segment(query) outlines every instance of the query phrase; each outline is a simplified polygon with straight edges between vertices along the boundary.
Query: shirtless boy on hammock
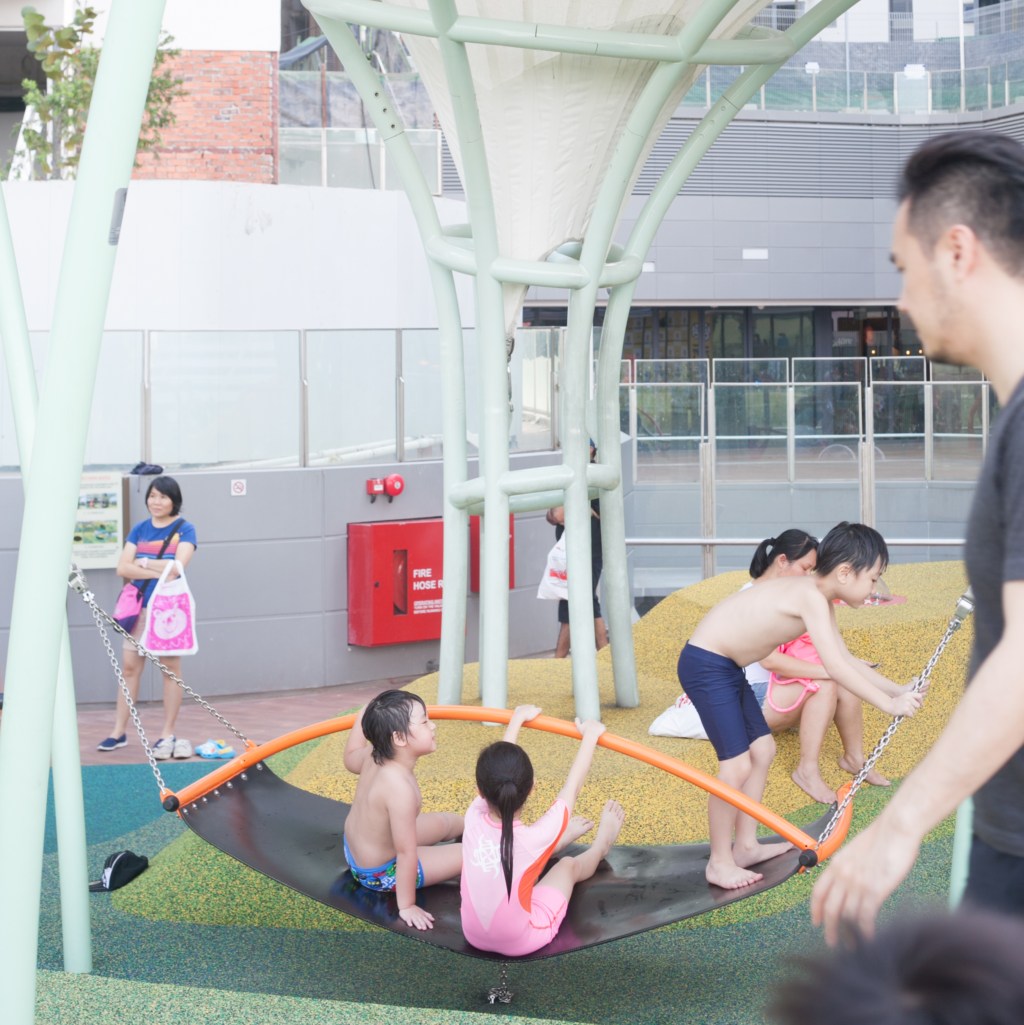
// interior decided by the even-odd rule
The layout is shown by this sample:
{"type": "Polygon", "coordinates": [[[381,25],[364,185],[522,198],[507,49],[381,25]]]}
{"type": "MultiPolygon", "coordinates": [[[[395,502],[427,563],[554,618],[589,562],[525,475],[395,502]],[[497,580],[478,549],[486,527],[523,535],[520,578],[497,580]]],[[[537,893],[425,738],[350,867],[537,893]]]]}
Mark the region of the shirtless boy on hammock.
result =
{"type": "MultiPolygon", "coordinates": [[[[850,654],[836,624],[833,601],[840,598],[852,607],[861,607],[874,591],[889,558],[885,540],[871,527],[841,522],[820,543],[815,575],[767,580],[731,596],[714,607],[699,624],[679,656],[679,680],[696,709],[719,758],[719,778],[757,802],[761,800],[775,749],[774,739],[741,667],[765,658],[780,646],[808,632],[829,675],[838,684],[890,715],[913,715],[922,703],[922,693],[911,693],[912,683],[901,687],[850,654]]],[[[721,798],[709,797],[710,858],[706,871],[707,882],[730,890],[758,882],[763,876],[750,868],[787,850],[790,844],[758,844],[755,821],[721,798]]]]}

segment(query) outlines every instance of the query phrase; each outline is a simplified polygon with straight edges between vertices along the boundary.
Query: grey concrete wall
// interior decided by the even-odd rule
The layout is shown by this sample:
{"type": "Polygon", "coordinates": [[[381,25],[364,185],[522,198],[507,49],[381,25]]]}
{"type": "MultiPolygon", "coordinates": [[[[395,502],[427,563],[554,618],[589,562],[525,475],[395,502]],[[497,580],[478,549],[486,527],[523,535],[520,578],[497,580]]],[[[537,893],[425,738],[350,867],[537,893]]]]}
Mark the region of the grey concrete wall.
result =
{"type": "MultiPolygon", "coordinates": [[[[734,303],[745,305],[785,303],[851,305],[895,302],[900,282],[888,256],[895,202],[887,198],[793,197],[680,195],[673,201],[645,259],[655,268],[639,276],[634,303],[734,303]],[[766,250],[766,259],[744,259],[744,250],[766,250]]],[[[627,205],[617,236],[624,243],[646,197],[633,196],[627,205]]],[[[565,295],[554,289],[531,288],[528,301],[560,301],[565,295]]]]}
{"type": "MultiPolygon", "coordinates": [[[[187,575],[197,603],[200,644],[198,655],[182,660],[185,681],[203,695],[290,690],[423,673],[436,666],[439,644],[433,641],[369,648],[348,645],[347,539],[349,523],[423,518],[441,515],[441,464],[429,463],[279,471],[175,473],[186,499],[181,512],[196,524],[199,546],[187,575]],[[399,471],[406,480],[406,491],[392,503],[379,499],[372,505],[365,493],[365,479],[399,471]],[[229,481],[244,476],[248,495],[233,498],[229,481]]],[[[536,599],[536,590],[553,533],[542,512],[515,517],[515,590],[510,594],[511,655],[522,656],[553,648],[557,631],[554,604],[536,599]]],[[[68,606],[76,693],[81,702],[111,701],[117,684],[89,610],[75,593],[69,592],[68,606]]],[[[6,659],[22,506],[21,479],[7,476],[0,479],[0,657],[6,659]]],[[[91,570],[87,579],[101,607],[111,610],[121,585],[113,570],[91,570]]],[[[130,478],[130,524],[146,517],[143,497],[150,478],[130,478]]],[[[467,660],[477,659],[479,602],[471,593],[467,629],[467,660]]],[[[140,694],[145,700],[160,695],[160,681],[148,666],[140,694]]],[[[513,457],[515,467],[551,463],[554,455],[513,457]]]]}

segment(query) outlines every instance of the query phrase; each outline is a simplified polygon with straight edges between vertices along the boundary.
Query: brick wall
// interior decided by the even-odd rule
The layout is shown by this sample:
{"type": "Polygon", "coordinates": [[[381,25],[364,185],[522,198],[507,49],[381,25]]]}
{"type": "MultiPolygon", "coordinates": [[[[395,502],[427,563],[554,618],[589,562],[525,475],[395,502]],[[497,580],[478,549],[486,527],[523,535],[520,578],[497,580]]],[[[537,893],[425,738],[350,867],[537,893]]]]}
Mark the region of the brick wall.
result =
{"type": "Polygon", "coordinates": [[[230,180],[264,184],[277,182],[277,142],[278,114],[277,53],[261,51],[185,51],[164,66],[183,79],[186,95],[174,101],[177,123],[163,131],[159,155],[141,154],[133,178],[143,179],[230,180]]]}

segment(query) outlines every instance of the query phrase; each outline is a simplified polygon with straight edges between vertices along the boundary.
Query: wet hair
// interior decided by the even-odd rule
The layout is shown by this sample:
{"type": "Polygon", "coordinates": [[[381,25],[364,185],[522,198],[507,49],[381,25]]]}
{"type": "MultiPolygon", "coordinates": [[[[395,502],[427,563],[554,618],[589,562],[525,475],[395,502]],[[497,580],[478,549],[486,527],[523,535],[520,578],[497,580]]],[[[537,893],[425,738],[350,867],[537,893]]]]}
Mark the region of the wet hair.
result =
{"type": "Polygon", "coordinates": [[[854,937],[849,948],[799,960],[799,974],[782,983],[766,1008],[768,1021],[781,1025],[860,1025],[866,1021],[876,1025],[1017,1025],[1024,1020],[1024,924],[1017,918],[980,910],[966,910],[953,914],[937,913],[897,918],[870,940],[854,937]]]}
{"type": "Polygon", "coordinates": [[[381,692],[368,703],[364,711],[361,724],[364,735],[372,746],[372,760],[379,765],[394,757],[394,747],[393,738],[396,733],[403,738],[407,735],[413,713],[419,708],[426,710],[424,701],[419,695],[393,689],[381,692]]]}
{"type": "Polygon", "coordinates": [[[485,748],[478,757],[476,768],[476,784],[481,795],[498,815],[501,821],[500,859],[508,895],[511,899],[513,840],[513,825],[516,813],[523,807],[533,787],[534,775],[532,764],[526,752],[516,744],[499,740],[485,748]]]}
{"type": "Polygon", "coordinates": [[[175,479],[169,476],[157,476],[149,485],[144,495],[147,502],[154,489],[172,500],[172,515],[177,516],[180,510],[183,501],[180,487],[175,479]]]}
{"type": "Polygon", "coordinates": [[[872,568],[878,559],[881,564],[881,571],[885,570],[889,561],[888,548],[882,535],[872,527],[862,524],[843,521],[831,529],[818,545],[817,573],[823,577],[843,563],[849,564],[855,572],[860,572],[872,568]]]}
{"type": "Polygon", "coordinates": [[[942,233],[953,224],[963,224],[970,228],[1001,267],[1012,276],[1024,276],[1024,146],[1007,135],[989,131],[943,133],[925,143],[907,160],[898,185],[898,199],[907,203],[909,231],[929,255],[942,233]]]}
{"type": "Polygon", "coordinates": [[[753,579],[759,579],[781,555],[785,555],[789,562],[797,561],[818,548],[818,540],[805,531],[798,528],[789,528],[776,537],[768,538],[761,542],[755,552],[750,564],[749,573],[753,579]]]}

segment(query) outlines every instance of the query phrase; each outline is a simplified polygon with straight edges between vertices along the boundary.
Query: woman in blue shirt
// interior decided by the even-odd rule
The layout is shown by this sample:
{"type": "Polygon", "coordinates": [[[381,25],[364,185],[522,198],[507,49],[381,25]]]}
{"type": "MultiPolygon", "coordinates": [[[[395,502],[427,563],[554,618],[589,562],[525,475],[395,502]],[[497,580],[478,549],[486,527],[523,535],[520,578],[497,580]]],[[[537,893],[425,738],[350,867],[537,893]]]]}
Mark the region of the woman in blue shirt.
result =
{"type": "MultiPolygon", "coordinates": [[[[132,631],[132,637],[141,638],[145,629],[149,601],[156,583],[165,568],[164,560],[176,560],[184,566],[188,564],[197,546],[195,527],[179,515],[183,497],[178,483],[171,476],[159,476],[153,480],[146,492],[146,503],[150,516],[133,527],[128,536],[117,567],[117,574],[127,581],[133,581],[143,592],[143,609],[132,631]]],[[[182,700],[182,691],[171,678],[163,676],[164,721],[161,736],[152,750],[157,759],[190,757],[193,752],[189,740],[175,738],[175,723],[182,700]]],[[[133,703],[137,700],[144,658],[127,640],[123,649],[122,666],[124,679],[133,703]]],[[[98,750],[108,752],[126,745],[129,710],[123,693],[119,689],[114,728],[111,735],[98,744],[98,750]]],[[[180,679],[180,657],[168,656],[160,660],[180,679]]],[[[173,566],[167,575],[172,578],[178,574],[173,566]]]]}

